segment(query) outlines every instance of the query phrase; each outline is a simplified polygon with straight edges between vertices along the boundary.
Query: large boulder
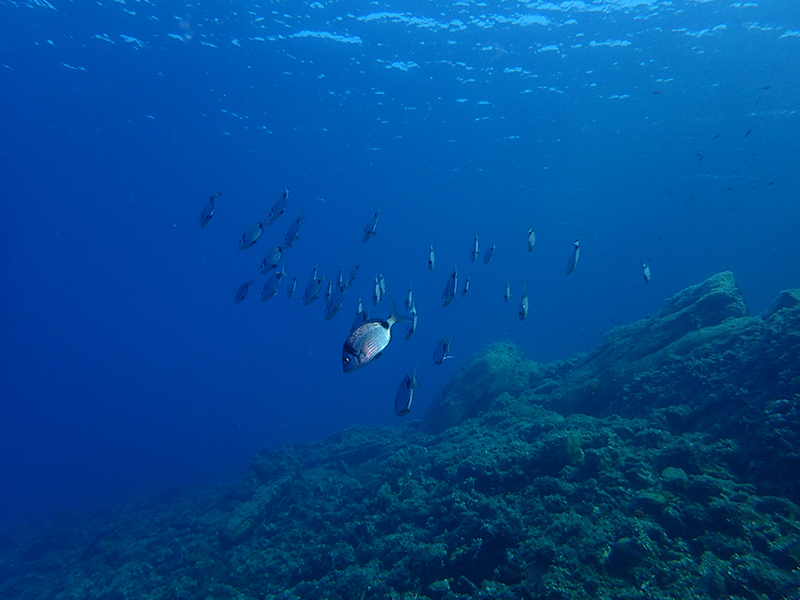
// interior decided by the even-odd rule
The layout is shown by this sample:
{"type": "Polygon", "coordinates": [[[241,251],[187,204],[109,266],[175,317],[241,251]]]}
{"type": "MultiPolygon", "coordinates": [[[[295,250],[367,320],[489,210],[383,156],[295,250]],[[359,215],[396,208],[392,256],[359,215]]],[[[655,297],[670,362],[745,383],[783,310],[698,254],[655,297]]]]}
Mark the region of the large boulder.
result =
{"type": "Polygon", "coordinates": [[[542,368],[535,363],[525,360],[515,345],[506,342],[489,345],[462,365],[451,379],[443,388],[427,412],[422,424],[422,429],[429,433],[438,433],[484,411],[498,395],[505,392],[514,395],[522,393],[532,381],[540,378],[542,368]]]}

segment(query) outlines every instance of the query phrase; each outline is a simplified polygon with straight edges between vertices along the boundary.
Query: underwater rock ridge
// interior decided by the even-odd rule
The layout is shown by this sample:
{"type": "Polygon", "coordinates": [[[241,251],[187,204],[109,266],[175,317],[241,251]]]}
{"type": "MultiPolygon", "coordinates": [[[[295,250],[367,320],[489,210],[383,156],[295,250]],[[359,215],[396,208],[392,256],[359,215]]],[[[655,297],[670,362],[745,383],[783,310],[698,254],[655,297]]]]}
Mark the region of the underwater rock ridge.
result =
{"type": "Polygon", "coordinates": [[[463,365],[438,396],[421,423],[422,430],[436,435],[489,408],[502,391],[564,415],[578,414],[653,418],[674,433],[698,431],[733,440],[740,447],[737,473],[747,480],[758,481],[772,492],[798,499],[799,488],[794,478],[785,478],[782,473],[800,473],[800,392],[800,290],[783,290],[764,314],[751,317],[731,272],[723,272],[674,295],[656,315],[615,329],[605,335],[594,350],[566,361],[542,365],[524,359],[512,343],[491,344],[463,365]]]}

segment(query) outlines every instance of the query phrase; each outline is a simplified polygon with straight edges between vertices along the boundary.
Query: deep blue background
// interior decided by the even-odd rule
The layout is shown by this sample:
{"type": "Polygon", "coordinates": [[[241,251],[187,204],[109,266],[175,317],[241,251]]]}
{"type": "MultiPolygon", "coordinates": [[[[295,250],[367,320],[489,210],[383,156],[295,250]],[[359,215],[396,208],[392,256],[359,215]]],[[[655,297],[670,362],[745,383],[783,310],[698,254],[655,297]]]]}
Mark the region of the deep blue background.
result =
{"type": "MultiPolygon", "coordinates": [[[[533,3],[325,3],[73,3],[53,1],[53,7],[0,0],[0,191],[2,195],[0,399],[0,524],[16,523],[122,500],[142,489],[232,480],[259,449],[298,440],[316,440],[351,425],[403,424],[392,411],[395,388],[419,358],[422,387],[409,418],[420,418],[459,364],[487,343],[511,339],[531,358],[545,362],[588,350],[613,326],[653,314],[671,294],[722,270],[733,270],[753,313],[762,312],[781,289],[800,286],[799,217],[800,16],[790,3],[677,2],[533,3]],[[400,305],[412,281],[421,320],[413,340],[395,339],[380,361],[344,377],[339,358],[359,293],[368,304],[375,273],[385,274],[389,293],[400,305]],[[300,239],[284,256],[287,273],[298,276],[298,294],[261,303],[258,264],[303,209],[300,239]],[[325,322],[322,299],[304,308],[301,294],[314,263],[331,276],[360,262],[364,265],[339,317],[325,322]],[[264,217],[286,182],[291,189],[289,209],[252,249],[239,251],[236,243],[247,225],[264,217]],[[454,266],[471,278],[471,292],[444,309],[439,298],[454,266]],[[475,233],[484,249],[496,242],[496,258],[488,267],[468,261],[475,233]],[[453,359],[435,367],[430,359],[437,339],[454,334],[453,359]],[[199,210],[218,185],[222,193],[209,226],[198,228],[199,210]],[[376,237],[362,245],[361,230],[378,207],[383,207],[376,237]],[[563,275],[575,237],[582,239],[581,260],[573,276],[563,275]],[[529,279],[530,317],[522,324],[517,317],[521,287],[529,279]],[[233,305],[238,284],[256,278],[245,303],[233,305]],[[437,267],[427,271],[428,242],[436,244],[437,267]],[[538,232],[535,252],[525,251],[529,226],[538,232]],[[641,260],[651,263],[653,283],[643,284],[641,260]],[[514,22],[527,14],[545,17],[545,25],[514,22]],[[507,281],[514,295],[507,305],[502,298],[507,281]]],[[[387,300],[371,314],[388,315],[387,300]]]]}

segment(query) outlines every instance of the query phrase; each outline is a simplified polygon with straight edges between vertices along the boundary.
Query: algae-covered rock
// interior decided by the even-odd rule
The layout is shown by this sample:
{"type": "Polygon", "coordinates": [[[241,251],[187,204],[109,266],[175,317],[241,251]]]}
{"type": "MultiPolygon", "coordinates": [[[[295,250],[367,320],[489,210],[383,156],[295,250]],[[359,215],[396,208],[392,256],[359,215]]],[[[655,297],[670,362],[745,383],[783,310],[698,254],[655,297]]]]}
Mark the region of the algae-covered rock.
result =
{"type": "Polygon", "coordinates": [[[764,318],[769,317],[780,310],[786,308],[793,308],[799,304],[800,304],[800,290],[796,289],[791,290],[785,290],[780,293],[776,299],[772,302],[770,306],[764,314],[764,318]]]}
{"type": "Polygon", "coordinates": [[[514,344],[504,342],[488,346],[461,366],[456,373],[441,391],[425,416],[422,429],[431,433],[438,433],[484,411],[499,394],[504,392],[515,395],[524,390],[536,368],[531,362],[525,360],[514,344]]]}

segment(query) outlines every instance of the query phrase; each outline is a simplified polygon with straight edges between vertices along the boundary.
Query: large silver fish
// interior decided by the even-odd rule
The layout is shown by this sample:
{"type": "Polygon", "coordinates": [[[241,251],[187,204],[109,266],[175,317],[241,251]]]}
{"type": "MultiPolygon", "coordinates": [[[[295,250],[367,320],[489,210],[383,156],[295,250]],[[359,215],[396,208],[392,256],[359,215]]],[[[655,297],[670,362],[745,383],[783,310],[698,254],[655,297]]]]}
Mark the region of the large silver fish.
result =
{"type": "Polygon", "coordinates": [[[410,320],[409,318],[398,314],[392,298],[390,298],[391,307],[389,316],[386,320],[376,319],[369,320],[359,327],[348,336],[344,343],[342,353],[342,365],[344,373],[349,373],[373,361],[381,355],[392,339],[391,328],[396,323],[410,320]]]}
{"type": "Polygon", "coordinates": [[[474,245],[471,254],[471,258],[472,262],[475,262],[479,254],[479,244],[478,237],[476,234],[474,241],[474,245]]]}
{"type": "Polygon", "coordinates": [[[201,212],[200,219],[200,227],[204,228],[209,221],[213,215],[213,212],[215,208],[215,199],[221,194],[218,189],[217,189],[213,195],[209,197],[209,199],[204,206],[201,212]]]}
{"type": "Polygon", "coordinates": [[[296,274],[293,278],[288,290],[287,291],[287,299],[290,299],[293,295],[296,289],[297,279],[297,278],[296,274]]]}
{"type": "Polygon", "coordinates": [[[235,303],[239,303],[244,300],[248,292],[249,288],[255,281],[251,280],[247,282],[240,285],[235,295],[235,303]]]}
{"type": "Polygon", "coordinates": [[[417,369],[416,366],[412,376],[405,375],[398,388],[395,400],[395,406],[396,414],[401,417],[407,415],[410,411],[413,400],[414,389],[420,387],[416,374],[417,369]]]}
{"type": "Polygon", "coordinates": [[[536,242],[536,237],[533,228],[529,228],[528,233],[528,252],[532,251],[536,242]]]}
{"type": "Polygon", "coordinates": [[[288,202],[289,188],[285,184],[285,190],[275,202],[269,212],[264,224],[269,225],[271,224],[285,212],[288,202]]]}
{"type": "Polygon", "coordinates": [[[285,237],[283,248],[286,249],[292,247],[292,244],[298,239],[298,235],[300,223],[305,217],[304,210],[292,223],[289,228],[285,237]]]}
{"type": "Polygon", "coordinates": [[[280,261],[283,253],[283,248],[279,246],[276,246],[269,251],[262,262],[260,273],[264,274],[271,270],[275,269],[280,261]]]}
{"type": "Polygon", "coordinates": [[[405,303],[406,310],[410,311],[413,304],[413,295],[412,286],[410,283],[409,286],[407,297],[405,303]]]}
{"type": "Polygon", "coordinates": [[[261,222],[256,222],[247,229],[242,236],[239,243],[239,249],[241,250],[246,249],[252,246],[256,243],[263,233],[263,226],[261,222]]]}
{"type": "Polygon", "coordinates": [[[443,294],[443,306],[446,307],[449,305],[455,296],[456,292],[457,284],[457,269],[454,269],[449,278],[445,286],[443,294]]]}
{"type": "Polygon", "coordinates": [[[507,284],[504,296],[504,299],[506,303],[508,302],[511,296],[510,284],[507,284]]]}
{"type": "Polygon", "coordinates": [[[450,340],[443,338],[438,342],[434,352],[433,358],[435,364],[440,365],[448,358],[452,358],[454,357],[448,354],[452,344],[453,336],[451,336],[450,340]]]}
{"type": "Polygon", "coordinates": [[[651,271],[649,265],[645,262],[642,263],[643,271],[643,277],[646,283],[650,283],[651,277],[651,271]]]}
{"type": "Polygon", "coordinates": [[[282,279],[286,274],[284,268],[280,272],[276,272],[272,274],[265,284],[262,293],[261,301],[265,301],[275,296],[279,289],[282,279]]]}
{"type": "Polygon", "coordinates": [[[573,253],[569,259],[566,271],[567,276],[571,274],[574,270],[577,264],[579,259],[579,255],[580,245],[579,239],[575,239],[573,253]]]}
{"type": "Polygon", "coordinates": [[[470,280],[469,276],[466,277],[466,278],[464,287],[461,293],[462,297],[466,295],[468,293],[470,280]]]}
{"type": "Polygon", "coordinates": [[[528,297],[527,293],[527,289],[528,281],[526,280],[522,295],[521,303],[519,313],[520,320],[524,321],[528,313],[529,307],[528,297]]]}
{"type": "Polygon", "coordinates": [[[433,243],[431,241],[430,245],[428,263],[429,270],[433,270],[435,266],[435,255],[433,243]]]}
{"type": "Polygon", "coordinates": [[[379,216],[383,208],[381,208],[375,212],[373,216],[368,222],[364,229],[362,236],[362,242],[367,242],[370,238],[376,234],[376,229],[379,216]]]}
{"type": "Polygon", "coordinates": [[[483,263],[485,265],[489,263],[493,258],[496,246],[492,245],[487,251],[484,256],[483,263]]]}

